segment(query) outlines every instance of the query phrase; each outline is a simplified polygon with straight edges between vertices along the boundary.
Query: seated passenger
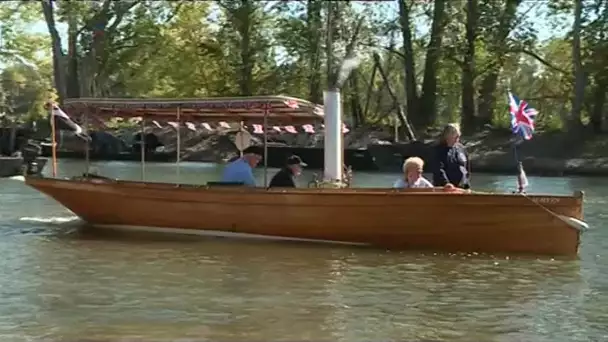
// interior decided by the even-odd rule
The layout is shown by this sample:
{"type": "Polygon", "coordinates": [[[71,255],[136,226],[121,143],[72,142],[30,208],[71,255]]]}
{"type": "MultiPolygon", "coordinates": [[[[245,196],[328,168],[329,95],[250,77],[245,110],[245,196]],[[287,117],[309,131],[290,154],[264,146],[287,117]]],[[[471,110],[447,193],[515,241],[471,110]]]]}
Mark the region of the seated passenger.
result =
{"type": "Polygon", "coordinates": [[[417,157],[411,157],[406,159],[403,165],[403,176],[394,183],[393,187],[402,189],[405,188],[433,188],[433,184],[422,176],[424,164],[424,162],[421,158],[417,157]]]}
{"type": "Polygon", "coordinates": [[[287,159],[286,164],[280,171],[276,173],[270,182],[269,188],[276,187],[296,188],[295,182],[294,177],[300,176],[303,167],[308,166],[296,155],[292,155],[287,159]]]}
{"type": "Polygon", "coordinates": [[[255,179],[253,175],[253,168],[255,168],[261,160],[263,152],[261,148],[256,146],[251,146],[243,151],[243,156],[227,164],[224,169],[221,179],[221,182],[232,183],[242,183],[248,186],[256,186],[255,179]]]}

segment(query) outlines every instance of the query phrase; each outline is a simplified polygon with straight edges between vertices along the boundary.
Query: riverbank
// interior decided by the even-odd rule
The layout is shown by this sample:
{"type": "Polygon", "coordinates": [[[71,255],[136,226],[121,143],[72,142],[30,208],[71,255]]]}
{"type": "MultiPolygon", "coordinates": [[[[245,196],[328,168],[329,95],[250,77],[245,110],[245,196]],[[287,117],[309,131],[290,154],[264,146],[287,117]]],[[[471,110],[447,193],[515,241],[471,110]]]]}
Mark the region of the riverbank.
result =
{"type": "Polygon", "coordinates": [[[509,132],[487,132],[470,139],[463,139],[470,155],[474,171],[492,173],[514,172],[517,160],[522,162],[527,173],[536,175],[553,176],[575,175],[588,176],[608,176],[608,136],[598,135],[593,135],[583,132],[576,134],[567,134],[559,132],[536,134],[532,140],[523,142],[514,148],[514,138],[509,132]]]}
{"type": "MultiPolygon", "coordinates": [[[[599,136],[582,132],[578,134],[552,133],[537,133],[532,140],[521,143],[517,148],[517,159],[522,161],[527,173],[531,175],[554,176],[571,175],[608,176],[608,136],[599,136]]],[[[346,161],[356,170],[390,172],[398,172],[404,159],[410,156],[419,156],[428,161],[432,160],[432,147],[435,142],[432,133],[417,142],[393,143],[391,133],[384,131],[361,131],[351,131],[345,135],[346,161]]],[[[513,174],[516,169],[516,160],[514,150],[514,136],[507,130],[489,130],[484,132],[462,138],[471,158],[473,172],[501,174],[513,174]]],[[[238,152],[233,143],[233,131],[227,130],[215,132],[182,132],[182,143],[180,160],[185,161],[222,163],[236,156],[238,152]]],[[[306,159],[313,168],[322,168],[323,160],[323,135],[319,134],[272,134],[269,138],[269,166],[278,167],[287,154],[295,153],[306,159]]],[[[174,162],[176,154],[176,130],[160,129],[153,131],[163,146],[153,156],[148,154],[146,160],[174,162]]],[[[124,151],[120,154],[112,152],[92,153],[91,158],[97,160],[141,160],[138,148],[131,151],[124,151]]],[[[59,153],[60,157],[84,158],[84,152],[78,146],[78,141],[64,138],[65,153],[59,153]]],[[[108,151],[101,143],[94,140],[94,151],[108,151]]],[[[254,135],[252,140],[256,144],[261,144],[262,138],[254,135]]]]}

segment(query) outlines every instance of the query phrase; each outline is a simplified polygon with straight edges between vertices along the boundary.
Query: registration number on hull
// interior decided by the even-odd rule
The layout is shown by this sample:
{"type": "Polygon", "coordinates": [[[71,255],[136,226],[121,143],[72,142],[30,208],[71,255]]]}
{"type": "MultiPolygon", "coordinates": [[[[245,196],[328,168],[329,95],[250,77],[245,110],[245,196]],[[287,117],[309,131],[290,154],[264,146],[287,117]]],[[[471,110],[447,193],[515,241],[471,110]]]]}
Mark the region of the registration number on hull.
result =
{"type": "Polygon", "coordinates": [[[551,197],[534,197],[530,199],[536,203],[546,205],[551,205],[556,204],[560,202],[560,200],[559,198],[551,197]]]}

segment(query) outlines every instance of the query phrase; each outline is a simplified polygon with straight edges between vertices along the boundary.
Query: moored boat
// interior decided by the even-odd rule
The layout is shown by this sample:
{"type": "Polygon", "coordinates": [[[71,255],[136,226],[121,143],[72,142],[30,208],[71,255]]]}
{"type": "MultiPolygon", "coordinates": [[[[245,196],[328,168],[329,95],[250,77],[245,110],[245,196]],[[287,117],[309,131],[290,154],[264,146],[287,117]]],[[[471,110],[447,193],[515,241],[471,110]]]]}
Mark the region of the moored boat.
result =
{"type": "Polygon", "coordinates": [[[22,157],[0,157],[0,178],[18,176],[22,175],[26,172],[40,174],[43,170],[47,162],[47,158],[37,158],[33,161],[27,161],[22,157]]]}
{"type": "Polygon", "coordinates": [[[419,189],[399,190],[344,187],[341,156],[341,129],[339,93],[326,94],[325,114],[324,108],[299,99],[277,96],[242,98],[189,100],[77,99],[66,101],[68,112],[89,111],[108,116],[139,117],[150,120],[168,119],[179,122],[203,120],[228,120],[245,123],[262,122],[265,130],[276,121],[292,124],[324,120],[326,126],[325,153],[325,179],[321,187],[294,189],[267,189],[265,176],[264,187],[256,188],[210,184],[202,186],[146,182],[142,168],[142,180],[136,182],[94,177],[67,179],[26,177],[27,184],[53,198],[94,227],[194,234],[342,243],[400,249],[418,249],[453,252],[522,253],[573,256],[577,254],[582,230],[587,226],[583,220],[583,193],[578,191],[573,196],[445,192],[441,189],[419,189]]]}

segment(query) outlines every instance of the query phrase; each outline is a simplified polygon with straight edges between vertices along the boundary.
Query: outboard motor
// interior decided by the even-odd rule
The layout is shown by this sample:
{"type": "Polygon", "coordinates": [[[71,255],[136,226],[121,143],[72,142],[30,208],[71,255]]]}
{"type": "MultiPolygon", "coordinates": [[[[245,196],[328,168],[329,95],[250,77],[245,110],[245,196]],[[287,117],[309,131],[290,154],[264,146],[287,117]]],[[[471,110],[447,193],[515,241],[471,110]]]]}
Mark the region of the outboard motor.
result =
{"type": "Polygon", "coordinates": [[[37,162],[37,158],[41,155],[41,149],[40,145],[36,144],[33,141],[29,140],[22,148],[22,154],[23,162],[22,167],[24,168],[23,173],[26,175],[35,175],[40,173],[41,171],[37,162]]]}
{"type": "Polygon", "coordinates": [[[353,178],[353,171],[351,166],[349,164],[348,166],[344,165],[343,167],[344,181],[347,187],[351,187],[353,178]]]}

